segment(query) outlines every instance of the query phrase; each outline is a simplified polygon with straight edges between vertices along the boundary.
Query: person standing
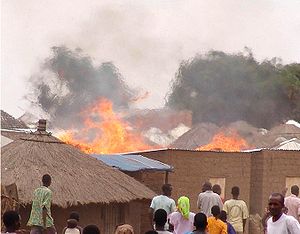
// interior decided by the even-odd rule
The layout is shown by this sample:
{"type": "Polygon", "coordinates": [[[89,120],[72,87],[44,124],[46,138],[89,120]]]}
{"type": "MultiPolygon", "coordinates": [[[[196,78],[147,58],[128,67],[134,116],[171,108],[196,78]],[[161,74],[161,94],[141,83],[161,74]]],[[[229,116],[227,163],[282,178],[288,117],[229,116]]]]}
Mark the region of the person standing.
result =
{"type": "Polygon", "coordinates": [[[52,191],[48,188],[51,184],[51,177],[49,174],[45,174],[42,178],[42,183],[43,185],[35,190],[33,194],[32,207],[29,220],[27,224],[27,225],[32,227],[31,228],[30,234],[42,234],[43,230],[47,230],[47,234],[52,234],[56,233],[56,230],[54,226],[54,222],[51,213],[52,191]]]}
{"type": "Polygon", "coordinates": [[[218,194],[213,192],[212,190],[212,186],[210,182],[205,182],[202,187],[202,192],[199,194],[197,202],[197,206],[200,210],[200,212],[204,213],[207,217],[211,216],[211,208],[216,205],[219,206],[220,209],[222,209],[223,205],[222,201],[219,195],[218,194]]]}
{"type": "Polygon", "coordinates": [[[72,211],[74,212],[71,212],[67,221],[67,226],[63,229],[62,234],[78,233],[76,230],[78,230],[79,231],[79,234],[82,234],[83,228],[80,226],[79,225],[80,217],[78,212],[72,211]]]}
{"type": "Polygon", "coordinates": [[[235,230],[232,225],[228,222],[227,221],[227,214],[223,209],[220,213],[220,217],[219,215],[220,220],[222,220],[227,226],[227,230],[228,234],[236,234],[235,230]]]}
{"type": "MultiPolygon", "coordinates": [[[[162,195],[155,196],[152,200],[151,203],[149,210],[149,217],[152,224],[155,211],[159,209],[163,209],[167,212],[167,216],[176,210],[176,206],[175,201],[171,198],[172,188],[171,184],[164,184],[162,187],[162,195]]],[[[166,223],[166,227],[168,230],[168,223],[166,223]]]]}
{"type": "Polygon", "coordinates": [[[173,225],[174,229],[173,233],[176,234],[184,234],[193,231],[194,225],[194,218],[195,214],[192,212],[190,212],[190,205],[189,198],[185,196],[181,196],[178,200],[177,207],[177,211],[174,212],[170,214],[169,219],[170,217],[170,224],[173,225]]]}
{"type": "Polygon", "coordinates": [[[163,209],[160,209],[156,210],[154,215],[155,229],[156,230],[158,234],[171,234],[173,233],[166,230],[165,229],[165,225],[167,221],[167,212],[163,209]]]}
{"type": "Polygon", "coordinates": [[[300,232],[300,225],[296,219],[292,216],[289,216],[283,213],[284,203],[284,197],[282,194],[278,193],[273,193],[269,198],[268,204],[268,208],[271,215],[271,216],[267,221],[267,233],[270,234],[299,234],[300,232]]]}
{"type": "Polygon", "coordinates": [[[229,200],[224,203],[223,211],[224,210],[227,214],[228,222],[232,225],[235,230],[237,234],[242,234],[245,230],[246,221],[249,216],[248,208],[247,207],[246,203],[242,200],[239,199],[239,195],[240,191],[239,187],[235,186],[232,189],[231,193],[233,198],[229,200]]]}
{"type": "Polygon", "coordinates": [[[300,198],[298,197],[299,195],[299,188],[297,185],[293,185],[291,188],[291,195],[285,198],[285,206],[287,209],[287,215],[290,215],[294,217],[300,224],[300,198]]]}
{"type": "Polygon", "coordinates": [[[208,220],[208,225],[207,227],[209,234],[228,234],[227,229],[227,225],[219,218],[220,214],[220,210],[219,206],[216,205],[211,208],[211,212],[213,216],[209,217],[208,220]]]}

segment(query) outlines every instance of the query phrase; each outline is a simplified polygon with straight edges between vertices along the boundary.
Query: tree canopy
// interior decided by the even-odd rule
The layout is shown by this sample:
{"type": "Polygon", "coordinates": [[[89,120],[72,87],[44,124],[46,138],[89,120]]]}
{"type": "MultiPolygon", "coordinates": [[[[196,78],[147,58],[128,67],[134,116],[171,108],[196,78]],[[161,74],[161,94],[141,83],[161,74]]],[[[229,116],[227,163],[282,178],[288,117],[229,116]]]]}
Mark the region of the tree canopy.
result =
{"type": "Polygon", "coordinates": [[[166,106],[179,110],[187,109],[193,111],[193,122],[211,122],[221,125],[239,120],[244,120],[258,127],[264,127],[268,128],[279,122],[292,118],[298,122],[300,119],[300,64],[294,64],[282,65],[279,59],[275,58],[258,62],[253,56],[249,49],[246,53],[229,54],[219,51],[211,51],[204,55],[197,55],[192,59],[181,63],[174,79],[173,78],[171,89],[166,98],[166,106]]]}

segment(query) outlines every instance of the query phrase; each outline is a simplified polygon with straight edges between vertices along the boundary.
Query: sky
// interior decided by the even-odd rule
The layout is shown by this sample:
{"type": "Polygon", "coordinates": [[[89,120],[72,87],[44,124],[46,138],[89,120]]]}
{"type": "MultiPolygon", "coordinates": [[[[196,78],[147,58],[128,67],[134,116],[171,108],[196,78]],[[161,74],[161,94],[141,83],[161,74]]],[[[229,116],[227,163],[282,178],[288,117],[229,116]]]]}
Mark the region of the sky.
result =
{"type": "Polygon", "coordinates": [[[284,63],[300,62],[300,0],[294,0],[285,1],[279,0],[178,0],[125,0],[121,1],[105,0],[42,0],[2,0],[1,13],[1,108],[16,117],[20,116],[31,107],[24,97],[29,91],[29,78],[40,71],[40,67],[44,60],[51,55],[51,47],[64,45],[72,49],[80,47],[84,53],[92,57],[95,65],[99,65],[104,62],[111,61],[117,66],[125,81],[129,86],[150,94],[148,98],[138,103],[137,108],[158,108],[164,106],[164,98],[170,89],[170,85],[182,60],[190,59],[197,54],[203,54],[210,50],[220,50],[230,53],[242,51],[245,46],[251,48],[255,57],[260,61],[267,58],[280,57],[284,63]]]}

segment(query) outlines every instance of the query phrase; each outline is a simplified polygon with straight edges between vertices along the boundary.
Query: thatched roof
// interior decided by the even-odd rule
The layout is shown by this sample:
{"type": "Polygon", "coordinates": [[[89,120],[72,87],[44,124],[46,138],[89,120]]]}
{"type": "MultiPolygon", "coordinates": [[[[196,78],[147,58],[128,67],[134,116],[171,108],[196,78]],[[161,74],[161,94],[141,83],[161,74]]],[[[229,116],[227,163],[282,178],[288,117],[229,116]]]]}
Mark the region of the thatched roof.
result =
{"type": "Polygon", "coordinates": [[[1,129],[25,129],[29,127],[22,121],[17,119],[5,112],[6,111],[1,110],[1,129]]]}
{"type": "Polygon", "coordinates": [[[201,123],[196,125],[188,131],[181,136],[175,141],[170,145],[170,148],[192,149],[196,149],[198,147],[202,145],[208,144],[216,133],[219,131],[219,127],[216,125],[212,123],[201,123]]]}
{"type": "Polygon", "coordinates": [[[64,143],[44,131],[37,131],[24,138],[16,140],[2,148],[1,161],[1,179],[3,184],[10,184],[15,182],[18,188],[20,202],[24,204],[31,203],[32,195],[34,189],[41,185],[41,176],[47,173],[52,176],[52,183],[50,187],[53,192],[53,204],[63,207],[67,207],[73,205],[93,203],[109,203],[113,202],[120,203],[128,202],[132,200],[143,199],[150,199],[155,195],[154,192],[134,179],[119,171],[108,166],[94,158],[88,155],[83,153],[73,146],[64,143]]]}
{"type": "Polygon", "coordinates": [[[9,131],[5,129],[3,130],[1,130],[1,135],[8,138],[12,140],[17,140],[23,137],[25,137],[29,136],[30,132],[20,131],[15,131],[11,130],[9,131]]]}

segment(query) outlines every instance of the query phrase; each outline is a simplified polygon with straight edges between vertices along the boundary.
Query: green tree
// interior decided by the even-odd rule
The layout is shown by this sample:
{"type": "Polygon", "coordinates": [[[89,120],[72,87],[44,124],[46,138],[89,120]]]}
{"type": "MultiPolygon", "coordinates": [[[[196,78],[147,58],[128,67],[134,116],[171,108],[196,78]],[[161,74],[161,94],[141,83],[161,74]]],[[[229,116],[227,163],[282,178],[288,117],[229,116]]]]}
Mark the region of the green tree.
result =
{"type": "MultiPolygon", "coordinates": [[[[282,65],[278,63],[278,59],[266,60],[260,63],[254,58],[250,50],[245,54],[241,53],[235,54],[229,54],[219,51],[211,51],[204,55],[198,55],[192,59],[181,63],[172,84],[171,90],[167,96],[166,106],[179,110],[186,109],[193,111],[193,122],[211,122],[222,125],[237,120],[245,120],[254,125],[260,127],[269,127],[276,123],[292,116],[300,118],[290,113],[296,113],[294,109],[296,105],[290,99],[287,92],[288,85],[283,85],[283,81],[288,84],[284,77],[287,75],[282,72],[282,65]]],[[[299,83],[292,82],[295,91],[299,87],[299,83]]],[[[300,74],[296,71],[289,69],[288,74],[300,74]]]]}

